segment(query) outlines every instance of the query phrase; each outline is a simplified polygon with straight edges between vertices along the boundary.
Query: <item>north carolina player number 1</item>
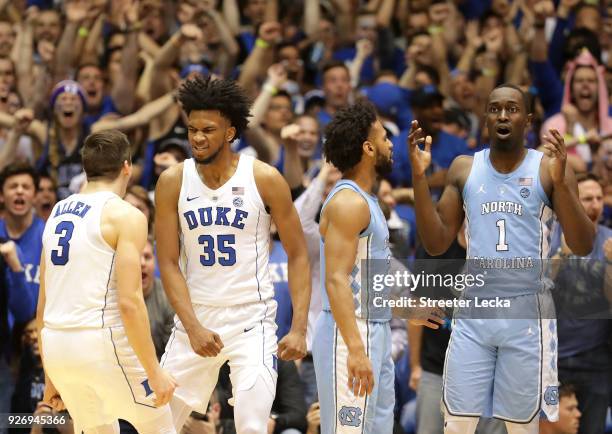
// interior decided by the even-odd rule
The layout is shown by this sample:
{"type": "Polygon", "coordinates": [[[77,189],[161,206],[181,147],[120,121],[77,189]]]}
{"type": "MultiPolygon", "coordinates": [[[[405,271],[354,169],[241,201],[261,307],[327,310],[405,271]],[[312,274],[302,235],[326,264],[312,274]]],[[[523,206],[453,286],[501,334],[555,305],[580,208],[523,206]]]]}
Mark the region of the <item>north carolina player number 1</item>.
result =
{"type": "Polygon", "coordinates": [[[496,250],[499,251],[508,251],[508,246],[506,243],[505,219],[501,219],[496,222],[496,226],[497,226],[499,230],[499,234],[498,243],[496,246],[496,250]]]}

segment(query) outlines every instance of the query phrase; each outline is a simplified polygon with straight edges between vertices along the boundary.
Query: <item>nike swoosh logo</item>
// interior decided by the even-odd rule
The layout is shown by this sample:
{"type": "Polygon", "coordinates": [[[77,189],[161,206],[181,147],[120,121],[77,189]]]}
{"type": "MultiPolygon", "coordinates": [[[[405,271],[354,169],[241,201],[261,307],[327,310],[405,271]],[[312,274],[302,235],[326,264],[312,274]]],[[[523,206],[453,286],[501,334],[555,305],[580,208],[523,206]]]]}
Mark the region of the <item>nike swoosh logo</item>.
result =
{"type": "Polygon", "coordinates": [[[187,199],[185,200],[189,201],[187,202],[192,201],[200,197],[201,196],[197,196],[195,197],[187,197],[187,199]]]}
{"type": "Polygon", "coordinates": [[[251,331],[253,329],[254,329],[255,326],[253,326],[249,328],[245,328],[244,331],[245,333],[251,331]]]}

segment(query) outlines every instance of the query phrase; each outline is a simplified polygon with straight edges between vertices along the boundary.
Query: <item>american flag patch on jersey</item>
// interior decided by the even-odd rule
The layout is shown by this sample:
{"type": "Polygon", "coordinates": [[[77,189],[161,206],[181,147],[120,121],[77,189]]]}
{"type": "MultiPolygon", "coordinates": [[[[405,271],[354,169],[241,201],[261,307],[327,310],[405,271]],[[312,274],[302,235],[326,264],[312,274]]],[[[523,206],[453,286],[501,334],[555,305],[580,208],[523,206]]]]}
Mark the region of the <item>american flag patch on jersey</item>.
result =
{"type": "Polygon", "coordinates": [[[232,194],[235,195],[244,195],[244,187],[232,187],[232,194]]]}
{"type": "Polygon", "coordinates": [[[533,178],[529,177],[525,178],[521,177],[518,181],[519,186],[532,186],[532,182],[533,178]]]}

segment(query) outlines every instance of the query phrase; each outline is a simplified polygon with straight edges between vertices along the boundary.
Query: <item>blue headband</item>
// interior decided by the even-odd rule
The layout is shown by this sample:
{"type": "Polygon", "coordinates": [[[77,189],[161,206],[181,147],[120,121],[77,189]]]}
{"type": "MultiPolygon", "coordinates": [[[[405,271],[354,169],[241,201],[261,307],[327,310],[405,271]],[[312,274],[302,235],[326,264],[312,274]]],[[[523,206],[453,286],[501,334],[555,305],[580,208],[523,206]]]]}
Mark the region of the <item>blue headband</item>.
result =
{"type": "Polygon", "coordinates": [[[56,85],[53,90],[50,102],[52,109],[55,105],[56,101],[60,94],[65,93],[70,93],[79,96],[83,105],[84,111],[87,106],[86,97],[84,92],[81,86],[78,82],[71,80],[63,80],[56,85]]]}

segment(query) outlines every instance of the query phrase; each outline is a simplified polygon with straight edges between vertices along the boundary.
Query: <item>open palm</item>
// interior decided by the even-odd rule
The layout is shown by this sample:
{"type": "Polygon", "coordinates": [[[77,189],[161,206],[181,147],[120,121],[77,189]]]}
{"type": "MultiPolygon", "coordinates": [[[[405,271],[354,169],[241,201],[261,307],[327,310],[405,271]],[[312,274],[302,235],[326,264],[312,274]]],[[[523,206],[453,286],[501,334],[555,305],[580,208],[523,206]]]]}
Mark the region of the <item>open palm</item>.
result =
{"type": "Polygon", "coordinates": [[[412,123],[408,138],[408,149],[412,167],[413,175],[418,176],[424,175],[431,162],[431,152],[432,136],[426,136],[423,130],[419,126],[418,121],[414,120],[412,123]],[[421,144],[424,144],[424,149],[419,148],[421,144]]]}

